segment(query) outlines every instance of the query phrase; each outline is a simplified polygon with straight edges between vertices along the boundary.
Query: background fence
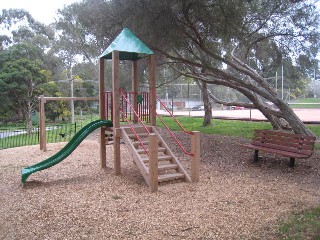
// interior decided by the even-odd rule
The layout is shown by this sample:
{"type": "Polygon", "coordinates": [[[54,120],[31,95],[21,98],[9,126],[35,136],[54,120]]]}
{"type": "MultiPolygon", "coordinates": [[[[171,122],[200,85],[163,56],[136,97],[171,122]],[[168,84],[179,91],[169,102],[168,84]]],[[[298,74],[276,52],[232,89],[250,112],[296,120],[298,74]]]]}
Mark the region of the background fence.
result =
{"type": "MultiPolygon", "coordinates": [[[[0,128],[0,149],[3,149],[16,147],[30,145],[34,145],[39,144],[39,126],[34,127],[30,133],[28,133],[26,128],[0,128]]],[[[76,123],[72,124],[50,125],[46,127],[46,137],[47,143],[51,143],[69,141],[74,136],[77,131],[77,124],[76,123]]]]}

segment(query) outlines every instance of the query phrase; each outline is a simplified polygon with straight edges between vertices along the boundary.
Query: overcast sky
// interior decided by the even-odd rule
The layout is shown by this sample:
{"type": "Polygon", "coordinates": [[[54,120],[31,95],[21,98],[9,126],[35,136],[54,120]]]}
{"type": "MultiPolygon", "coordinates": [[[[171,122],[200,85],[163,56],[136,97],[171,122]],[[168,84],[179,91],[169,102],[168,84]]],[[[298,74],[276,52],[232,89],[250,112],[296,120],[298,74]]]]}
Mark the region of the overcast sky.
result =
{"type": "Polygon", "coordinates": [[[63,5],[68,5],[74,2],[80,1],[78,0],[0,0],[0,7],[1,9],[18,8],[27,10],[35,19],[43,23],[48,24],[54,22],[54,18],[56,14],[57,9],[62,8],[65,6],[63,5]]]}
{"type": "MultiPolygon", "coordinates": [[[[74,2],[78,2],[82,0],[0,0],[0,9],[18,8],[22,8],[27,10],[35,19],[43,23],[48,24],[54,22],[54,17],[58,8],[62,8],[65,6],[63,5],[68,5],[74,2]]],[[[317,7],[320,8],[320,1],[315,0],[313,1],[316,1],[317,7]]]]}

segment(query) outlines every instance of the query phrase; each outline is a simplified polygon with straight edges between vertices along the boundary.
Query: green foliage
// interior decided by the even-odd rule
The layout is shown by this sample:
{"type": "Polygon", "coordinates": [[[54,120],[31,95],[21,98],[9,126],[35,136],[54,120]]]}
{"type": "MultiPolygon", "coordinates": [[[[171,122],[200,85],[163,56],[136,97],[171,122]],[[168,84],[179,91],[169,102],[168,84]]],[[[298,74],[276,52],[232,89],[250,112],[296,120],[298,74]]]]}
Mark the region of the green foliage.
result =
{"type": "Polygon", "coordinates": [[[35,97],[41,93],[41,89],[39,86],[47,81],[49,74],[45,70],[41,68],[40,62],[30,60],[25,58],[19,58],[19,59],[6,62],[0,72],[0,80],[2,83],[3,89],[7,94],[7,96],[11,99],[12,103],[16,103],[15,107],[21,109],[25,108],[27,103],[33,101],[35,97]]]}

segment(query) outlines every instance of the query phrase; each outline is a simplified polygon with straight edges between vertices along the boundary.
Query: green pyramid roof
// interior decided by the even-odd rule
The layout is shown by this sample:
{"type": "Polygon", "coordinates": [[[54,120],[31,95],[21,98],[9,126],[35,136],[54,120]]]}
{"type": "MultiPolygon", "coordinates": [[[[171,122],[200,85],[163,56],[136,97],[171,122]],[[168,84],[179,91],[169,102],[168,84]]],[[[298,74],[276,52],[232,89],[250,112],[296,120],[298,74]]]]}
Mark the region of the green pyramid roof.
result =
{"type": "Polygon", "coordinates": [[[112,59],[112,52],[115,51],[119,51],[119,56],[120,60],[137,60],[146,57],[146,56],[154,54],[152,50],[151,50],[127,28],[124,28],[122,31],[109,46],[100,56],[100,58],[108,59],[112,59]]]}

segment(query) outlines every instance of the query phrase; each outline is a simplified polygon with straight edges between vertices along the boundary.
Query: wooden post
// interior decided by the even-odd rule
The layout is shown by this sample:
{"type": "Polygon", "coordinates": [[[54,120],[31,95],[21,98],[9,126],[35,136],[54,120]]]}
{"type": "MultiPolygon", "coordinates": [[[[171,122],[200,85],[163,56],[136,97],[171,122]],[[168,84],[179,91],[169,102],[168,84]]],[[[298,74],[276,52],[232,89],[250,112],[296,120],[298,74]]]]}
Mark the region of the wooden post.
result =
{"type": "Polygon", "coordinates": [[[158,189],[158,142],[157,135],[153,133],[152,132],[149,136],[149,180],[149,187],[151,192],[156,192],[158,189]]]}
{"type": "MultiPolygon", "coordinates": [[[[100,119],[105,120],[106,120],[106,110],[105,91],[105,85],[104,66],[104,59],[100,57],[99,72],[99,111],[100,119]]],[[[105,130],[104,128],[100,128],[100,162],[101,168],[106,168],[106,145],[105,130]]]]}
{"type": "MultiPolygon", "coordinates": [[[[119,53],[118,51],[114,51],[113,53],[112,51],[112,81],[113,101],[113,120],[114,136],[117,136],[116,129],[120,129],[120,120],[119,101],[119,85],[120,80],[119,75],[119,71],[120,65],[119,67],[120,62],[119,57],[119,53]]],[[[118,138],[119,142],[117,143],[116,144],[117,138],[114,138],[114,164],[115,166],[119,164],[121,160],[120,157],[120,138],[118,138]]],[[[115,171],[117,171],[116,168],[115,171]]]]}
{"type": "Polygon", "coordinates": [[[42,95],[40,95],[39,99],[38,97],[39,101],[39,129],[40,127],[39,132],[39,138],[40,150],[43,150],[42,132],[43,131],[42,126],[42,101],[44,96],[42,95]]]}
{"type": "Polygon", "coordinates": [[[120,83],[119,74],[119,67],[120,69],[119,62],[120,64],[119,57],[119,53],[118,51],[114,51],[113,53],[112,51],[112,83],[113,103],[113,127],[115,128],[119,128],[120,126],[120,121],[119,114],[120,116],[119,109],[119,81],[120,83]]]}
{"type": "Polygon", "coordinates": [[[114,159],[114,167],[115,175],[120,175],[121,173],[121,168],[120,147],[121,129],[119,128],[115,129],[114,130],[115,133],[114,138],[114,152],[115,156],[119,156],[119,157],[114,159]]]}
{"type": "Polygon", "coordinates": [[[150,95],[149,93],[150,101],[150,120],[151,126],[156,126],[156,97],[155,78],[155,66],[156,62],[155,55],[150,55],[149,58],[149,89],[150,95]]]}
{"type": "MultiPolygon", "coordinates": [[[[137,66],[137,62],[136,60],[132,62],[132,82],[133,100],[133,106],[135,111],[138,112],[138,105],[137,101],[138,89],[138,75],[137,66]]],[[[133,122],[136,123],[138,122],[138,120],[137,116],[134,115],[133,118],[133,122]]]]}
{"type": "Polygon", "coordinates": [[[41,94],[40,99],[39,113],[40,121],[40,150],[43,150],[45,152],[47,151],[46,144],[46,135],[45,118],[45,103],[46,101],[43,94],[42,96],[41,94]]]}
{"type": "Polygon", "coordinates": [[[191,178],[192,182],[199,182],[199,178],[200,162],[200,132],[198,131],[193,131],[193,135],[191,135],[191,152],[194,154],[192,158],[191,167],[191,178]]]}

